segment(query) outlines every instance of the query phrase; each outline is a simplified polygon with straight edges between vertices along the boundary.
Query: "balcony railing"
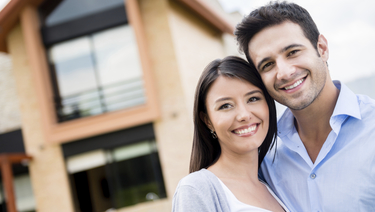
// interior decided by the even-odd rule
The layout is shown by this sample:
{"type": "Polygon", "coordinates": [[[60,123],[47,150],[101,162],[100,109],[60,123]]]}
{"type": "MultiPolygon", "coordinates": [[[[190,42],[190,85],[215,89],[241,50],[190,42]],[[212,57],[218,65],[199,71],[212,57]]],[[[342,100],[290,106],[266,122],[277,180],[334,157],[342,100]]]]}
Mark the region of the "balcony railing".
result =
{"type": "Polygon", "coordinates": [[[142,77],[137,77],[137,78],[103,86],[59,98],[56,99],[56,109],[59,122],[62,122],[83,117],[97,115],[108,112],[132,107],[144,104],[146,100],[142,77]]]}

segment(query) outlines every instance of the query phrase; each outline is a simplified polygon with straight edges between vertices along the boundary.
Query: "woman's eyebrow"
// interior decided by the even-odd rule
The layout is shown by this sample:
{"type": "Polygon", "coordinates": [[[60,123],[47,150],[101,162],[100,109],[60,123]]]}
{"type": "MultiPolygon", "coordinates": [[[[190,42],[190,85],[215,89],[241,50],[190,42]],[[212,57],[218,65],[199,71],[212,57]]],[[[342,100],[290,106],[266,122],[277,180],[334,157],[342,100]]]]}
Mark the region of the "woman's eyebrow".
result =
{"type": "Polygon", "coordinates": [[[215,101],[215,103],[223,101],[231,100],[233,98],[227,97],[223,97],[218,99],[215,101]]]}
{"type": "Polygon", "coordinates": [[[255,90],[251,91],[245,94],[245,96],[251,95],[255,93],[261,93],[262,95],[262,91],[260,90],[255,90]]]}

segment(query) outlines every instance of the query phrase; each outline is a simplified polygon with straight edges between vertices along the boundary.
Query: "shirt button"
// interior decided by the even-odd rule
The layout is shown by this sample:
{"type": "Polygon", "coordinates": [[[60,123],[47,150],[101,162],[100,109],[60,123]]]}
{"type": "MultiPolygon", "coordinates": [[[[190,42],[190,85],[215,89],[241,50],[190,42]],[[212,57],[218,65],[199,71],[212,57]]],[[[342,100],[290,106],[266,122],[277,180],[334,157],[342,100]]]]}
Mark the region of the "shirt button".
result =
{"type": "Polygon", "coordinates": [[[310,175],[310,177],[311,179],[315,179],[316,178],[316,174],[314,173],[310,175]]]}

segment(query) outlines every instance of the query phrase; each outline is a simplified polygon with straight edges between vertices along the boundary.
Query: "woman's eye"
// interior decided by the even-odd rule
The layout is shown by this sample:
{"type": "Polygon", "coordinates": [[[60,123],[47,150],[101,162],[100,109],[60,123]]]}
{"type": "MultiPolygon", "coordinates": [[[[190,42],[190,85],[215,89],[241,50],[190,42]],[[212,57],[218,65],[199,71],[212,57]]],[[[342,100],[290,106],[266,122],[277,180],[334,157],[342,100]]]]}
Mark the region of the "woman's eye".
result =
{"type": "Polygon", "coordinates": [[[259,100],[261,98],[255,97],[251,97],[250,99],[249,97],[249,102],[254,102],[259,100]]]}
{"type": "Polygon", "coordinates": [[[225,109],[231,108],[231,105],[227,103],[225,104],[224,104],[218,108],[220,109],[218,110],[225,109]]]}

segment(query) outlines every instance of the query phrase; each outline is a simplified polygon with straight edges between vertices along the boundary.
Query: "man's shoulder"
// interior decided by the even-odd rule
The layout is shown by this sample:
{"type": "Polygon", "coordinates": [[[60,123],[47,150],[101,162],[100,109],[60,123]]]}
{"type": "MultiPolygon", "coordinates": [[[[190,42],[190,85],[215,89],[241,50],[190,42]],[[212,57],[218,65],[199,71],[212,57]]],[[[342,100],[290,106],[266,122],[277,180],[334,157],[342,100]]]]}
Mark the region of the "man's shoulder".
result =
{"type": "MultiPolygon", "coordinates": [[[[357,98],[359,107],[360,108],[361,118],[363,121],[370,122],[375,124],[375,100],[366,95],[357,94],[357,98]]],[[[373,126],[374,128],[375,126],[375,125],[373,126]]]]}
{"type": "Polygon", "coordinates": [[[357,95],[358,102],[360,106],[365,107],[375,108],[375,100],[372,98],[366,95],[358,94],[357,95]]]}

